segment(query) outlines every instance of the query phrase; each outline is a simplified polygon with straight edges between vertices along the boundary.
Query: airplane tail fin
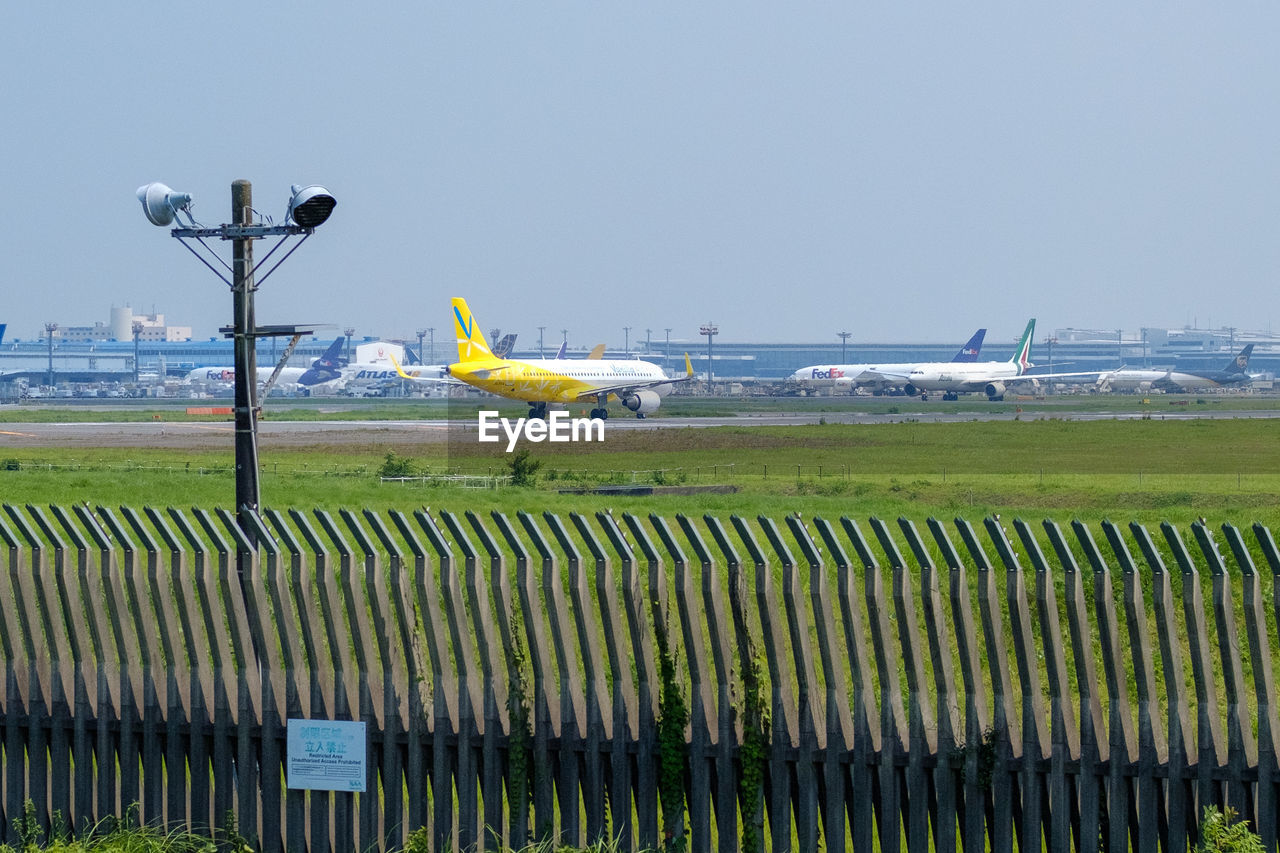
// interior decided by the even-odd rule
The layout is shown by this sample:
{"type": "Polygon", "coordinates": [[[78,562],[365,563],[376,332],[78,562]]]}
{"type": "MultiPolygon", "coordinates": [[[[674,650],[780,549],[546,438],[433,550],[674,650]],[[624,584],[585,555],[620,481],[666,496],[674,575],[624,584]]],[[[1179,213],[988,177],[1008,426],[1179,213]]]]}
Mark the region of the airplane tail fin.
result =
{"type": "Polygon", "coordinates": [[[343,345],[346,339],[340,336],[329,346],[323,354],[312,363],[312,367],[336,367],[340,365],[343,345]]]}
{"type": "Polygon", "coordinates": [[[7,324],[0,323],[0,341],[2,341],[7,328],[7,324]]]}
{"type": "Polygon", "coordinates": [[[587,357],[588,360],[601,360],[605,353],[605,344],[601,343],[596,345],[589,353],[587,357]]]}
{"type": "Polygon", "coordinates": [[[986,328],[979,328],[970,339],[958,352],[952,360],[954,362],[976,362],[980,353],[986,331],[986,328]]]}
{"type": "Polygon", "coordinates": [[[503,358],[507,358],[514,347],[514,344],[517,338],[517,333],[510,333],[503,336],[493,347],[493,353],[496,357],[503,358]]]}
{"type": "Polygon", "coordinates": [[[493,357],[492,351],[479,324],[475,320],[464,298],[454,296],[452,303],[455,325],[455,332],[458,348],[459,362],[478,361],[493,357]]]}
{"type": "Polygon", "coordinates": [[[567,341],[563,341],[553,359],[559,360],[563,360],[565,358],[567,349],[567,341]]]}
{"type": "Polygon", "coordinates": [[[1029,358],[1034,335],[1035,319],[1031,318],[1020,340],[1016,351],[1010,362],[1016,364],[1018,369],[1018,375],[1022,375],[1027,369],[1033,365],[1029,358]]]}
{"type": "Polygon", "coordinates": [[[1254,345],[1251,343],[1244,346],[1242,350],[1232,359],[1224,369],[1228,373],[1243,373],[1247,371],[1249,361],[1254,345]]]}

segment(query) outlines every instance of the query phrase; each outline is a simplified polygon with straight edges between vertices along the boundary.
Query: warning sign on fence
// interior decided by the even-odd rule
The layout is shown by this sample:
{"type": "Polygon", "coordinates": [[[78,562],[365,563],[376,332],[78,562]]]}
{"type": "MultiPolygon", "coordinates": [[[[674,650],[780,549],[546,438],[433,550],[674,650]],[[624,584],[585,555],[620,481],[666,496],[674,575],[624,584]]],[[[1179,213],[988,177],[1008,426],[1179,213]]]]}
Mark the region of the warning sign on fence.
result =
{"type": "Polygon", "coordinates": [[[366,790],[366,722],[289,719],[287,723],[287,784],[288,788],[362,792],[366,790]]]}

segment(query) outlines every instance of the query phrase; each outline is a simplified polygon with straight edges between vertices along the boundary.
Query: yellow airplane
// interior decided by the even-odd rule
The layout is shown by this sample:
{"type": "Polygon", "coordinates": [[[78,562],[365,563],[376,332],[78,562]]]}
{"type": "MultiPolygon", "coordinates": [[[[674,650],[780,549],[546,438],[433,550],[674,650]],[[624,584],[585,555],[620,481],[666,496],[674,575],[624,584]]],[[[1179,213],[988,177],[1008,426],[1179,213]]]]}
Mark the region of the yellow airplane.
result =
{"type": "Polygon", "coordinates": [[[459,359],[444,370],[449,377],[500,396],[529,402],[531,418],[546,418],[548,404],[569,404],[590,400],[596,404],[590,417],[608,418],[607,402],[613,398],[641,418],[657,410],[673,384],[694,377],[691,362],[686,352],[686,375],[673,379],[666,376],[658,365],[641,360],[563,359],[507,359],[495,357],[464,299],[456,296],[452,300],[459,359]]]}

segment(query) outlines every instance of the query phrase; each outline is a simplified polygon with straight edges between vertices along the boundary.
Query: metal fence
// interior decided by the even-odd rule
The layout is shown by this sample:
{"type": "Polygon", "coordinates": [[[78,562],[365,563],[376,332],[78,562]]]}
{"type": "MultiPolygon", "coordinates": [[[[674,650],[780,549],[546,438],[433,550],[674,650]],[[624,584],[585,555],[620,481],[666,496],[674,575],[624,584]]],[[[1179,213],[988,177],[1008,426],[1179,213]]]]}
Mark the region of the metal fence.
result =
{"type": "Polygon", "coordinates": [[[1174,526],[1102,525],[1103,548],[1086,525],[940,523],[853,521],[635,517],[464,513],[266,513],[247,537],[227,512],[5,506],[0,525],[9,570],[0,574],[2,821],[11,842],[28,800],[41,827],[82,830],[107,816],[212,832],[234,813],[240,833],[266,851],[399,849],[420,826],[432,849],[495,849],[549,839],[575,844],[617,838],[620,849],[653,848],[683,838],[691,850],[739,850],[761,832],[764,850],[887,850],[1188,849],[1203,806],[1231,805],[1276,849],[1277,782],[1273,664],[1277,611],[1254,559],[1280,584],[1280,556],[1269,530],[1192,525],[1193,550],[1174,526]],[[369,724],[367,794],[288,788],[286,719],[364,720],[369,724]],[[768,709],[766,737],[753,739],[752,700],[768,709]],[[683,704],[689,723],[669,736],[683,704]]]}

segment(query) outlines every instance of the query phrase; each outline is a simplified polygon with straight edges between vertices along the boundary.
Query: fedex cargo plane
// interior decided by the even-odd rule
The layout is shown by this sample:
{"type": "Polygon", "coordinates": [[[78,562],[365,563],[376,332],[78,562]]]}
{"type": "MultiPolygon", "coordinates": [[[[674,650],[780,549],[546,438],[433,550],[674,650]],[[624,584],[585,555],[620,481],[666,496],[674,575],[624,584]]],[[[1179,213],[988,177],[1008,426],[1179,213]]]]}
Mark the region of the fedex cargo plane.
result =
{"type": "Polygon", "coordinates": [[[791,378],[807,385],[822,387],[846,387],[850,391],[859,387],[883,388],[901,386],[911,371],[933,367],[940,364],[973,363],[978,359],[986,331],[985,327],[978,330],[956,354],[950,362],[921,362],[882,364],[813,365],[799,369],[792,374],[791,378]]]}

